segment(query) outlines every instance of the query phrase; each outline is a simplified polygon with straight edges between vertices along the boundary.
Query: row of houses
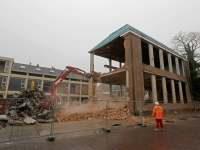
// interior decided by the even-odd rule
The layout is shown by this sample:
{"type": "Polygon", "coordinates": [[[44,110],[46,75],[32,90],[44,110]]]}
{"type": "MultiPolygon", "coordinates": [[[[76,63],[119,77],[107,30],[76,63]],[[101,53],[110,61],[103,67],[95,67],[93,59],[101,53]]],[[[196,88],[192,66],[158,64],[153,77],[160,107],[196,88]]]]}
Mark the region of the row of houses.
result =
{"type": "MultiPolygon", "coordinates": [[[[62,70],[56,69],[53,67],[50,68],[42,67],[39,65],[16,63],[13,58],[4,57],[0,56],[0,98],[8,98],[12,97],[16,93],[20,93],[25,90],[37,88],[42,91],[45,92],[46,97],[49,98],[51,94],[50,91],[51,86],[56,77],[62,72],[62,70]]],[[[89,83],[88,79],[82,76],[76,74],[70,73],[63,81],[58,87],[56,93],[57,94],[59,99],[68,100],[81,100],[88,99],[88,89],[89,83]]],[[[95,84],[94,87],[95,89],[95,84]]]]}

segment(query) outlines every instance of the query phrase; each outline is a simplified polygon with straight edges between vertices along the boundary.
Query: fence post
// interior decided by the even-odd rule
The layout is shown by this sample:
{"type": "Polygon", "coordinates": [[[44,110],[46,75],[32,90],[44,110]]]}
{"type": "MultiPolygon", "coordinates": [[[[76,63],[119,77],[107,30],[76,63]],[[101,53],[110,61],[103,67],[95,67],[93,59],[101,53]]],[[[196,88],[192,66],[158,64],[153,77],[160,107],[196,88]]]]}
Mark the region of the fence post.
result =
{"type": "Polygon", "coordinates": [[[146,125],[147,124],[143,123],[142,116],[142,100],[140,100],[140,122],[137,124],[142,127],[146,127],[146,125]]]}
{"type": "Polygon", "coordinates": [[[54,131],[54,123],[55,119],[54,118],[54,114],[56,106],[56,100],[52,99],[51,98],[52,104],[52,116],[51,114],[52,118],[51,127],[50,133],[47,139],[49,141],[54,141],[55,140],[54,131]]]}
{"type": "Polygon", "coordinates": [[[174,120],[170,120],[169,117],[169,104],[168,102],[166,106],[167,110],[167,117],[166,122],[170,123],[174,123],[174,120]]]}
{"type": "Polygon", "coordinates": [[[184,118],[183,113],[182,102],[181,104],[181,118],[178,120],[186,120],[188,119],[184,118]]]}
{"type": "Polygon", "coordinates": [[[195,100],[193,101],[194,105],[195,115],[193,118],[200,118],[199,116],[197,116],[196,108],[196,104],[195,100]]]}
{"type": "MultiPolygon", "coordinates": [[[[12,140],[13,128],[14,124],[13,126],[14,122],[14,120],[16,116],[16,109],[17,103],[17,99],[11,99],[14,100],[15,104],[15,108],[13,114],[11,114],[12,120],[12,125],[10,137],[10,142],[12,140]]],[[[11,102],[10,101],[10,103],[11,103],[11,102]]]]}
{"type": "Polygon", "coordinates": [[[107,100],[106,103],[106,110],[105,114],[106,112],[105,125],[102,129],[106,131],[106,132],[110,132],[110,129],[108,127],[108,114],[109,104],[109,100],[107,100]]]}

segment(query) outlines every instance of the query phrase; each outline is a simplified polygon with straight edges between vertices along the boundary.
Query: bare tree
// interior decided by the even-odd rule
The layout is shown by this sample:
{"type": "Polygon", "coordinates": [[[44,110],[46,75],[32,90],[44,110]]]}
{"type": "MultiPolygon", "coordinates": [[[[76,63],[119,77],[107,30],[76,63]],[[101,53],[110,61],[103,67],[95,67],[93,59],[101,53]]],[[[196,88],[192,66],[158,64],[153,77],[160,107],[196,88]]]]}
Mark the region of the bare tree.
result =
{"type": "Polygon", "coordinates": [[[190,92],[192,96],[192,99],[199,99],[200,101],[200,92],[199,94],[200,88],[200,79],[198,76],[198,70],[200,66],[200,61],[199,63],[200,57],[200,32],[191,32],[187,33],[180,31],[174,38],[173,36],[172,43],[173,49],[180,54],[188,59],[189,67],[189,71],[187,68],[186,71],[187,77],[190,89],[190,92]]]}
{"type": "Polygon", "coordinates": [[[200,50],[200,32],[191,32],[187,33],[180,31],[182,32],[180,32],[174,37],[173,38],[171,42],[174,50],[185,57],[189,60],[195,60],[196,62],[197,63],[200,59],[199,60],[200,56],[200,52],[197,51],[200,50]]]}

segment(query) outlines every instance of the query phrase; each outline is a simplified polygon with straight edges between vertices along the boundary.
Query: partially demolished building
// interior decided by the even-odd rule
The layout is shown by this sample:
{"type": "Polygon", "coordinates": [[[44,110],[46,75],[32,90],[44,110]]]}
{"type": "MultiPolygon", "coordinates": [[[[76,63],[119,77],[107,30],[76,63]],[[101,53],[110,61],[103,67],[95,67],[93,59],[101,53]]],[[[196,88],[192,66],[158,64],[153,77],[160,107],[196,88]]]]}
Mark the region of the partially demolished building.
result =
{"type": "MultiPolygon", "coordinates": [[[[187,59],[183,57],[163,44],[158,41],[127,24],[121,28],[111,34],[91,50],[89,51],[90,55],[90,65],[91,73],[94,72],[94,55],[106,58],[109,60],[109,65],[106,66],[111,70],[107,73],[101,74],[100,79],[100,83],[110,84],[110,97],[112,100],[112,85],[120,85],[120,93],[122,93],[122,86],[126,86],[126,101],[143,101],[151,105],[156,101],[158,101],[161,103],[169,103],[172,105],[177,103],[184,104],[185,107],[191,107],[191,98],[188,85],[186,76],[188,64],[187,59]],[[111,65],[113,60],[119,62],[119,66],[117,68],[111,65]],[[145,98],[145,95],[148,95],[148,98],[145,98]]],[[[93,92],[94,91],[93,86],[89,86],[89,94],[91,100],[94,97],[93,92]]],[[[93,85],[94,80],[90,79],[90,85],[93,85]]]]}

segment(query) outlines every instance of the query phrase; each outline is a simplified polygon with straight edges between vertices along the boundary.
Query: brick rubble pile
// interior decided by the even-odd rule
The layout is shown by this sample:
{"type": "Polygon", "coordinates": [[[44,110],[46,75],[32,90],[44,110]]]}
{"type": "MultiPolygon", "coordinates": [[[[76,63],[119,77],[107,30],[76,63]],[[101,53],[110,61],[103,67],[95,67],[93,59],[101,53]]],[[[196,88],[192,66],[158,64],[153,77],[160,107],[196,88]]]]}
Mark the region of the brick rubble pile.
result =
{"type": "MultiPolygon", "coordinates": [[[[103,110],[92,112],[73,113],[71,114],[55,113],[55,119],[59,122],[77,121],[85,120],[102,119],[106,119],[106,109],[103,109],[103,110]]],[[[111,120],[122,120],[131,123],[135,122],[139,122],[140,121],[140,117],[132,115],[129,112],[129,110],[126,104],[120,107],[114,108],[108,108],[108,119],[111,120]]],[[[150,119],[151,118],[146,118],[142,117],[143,121],[144,122],[150,119]]]]}

